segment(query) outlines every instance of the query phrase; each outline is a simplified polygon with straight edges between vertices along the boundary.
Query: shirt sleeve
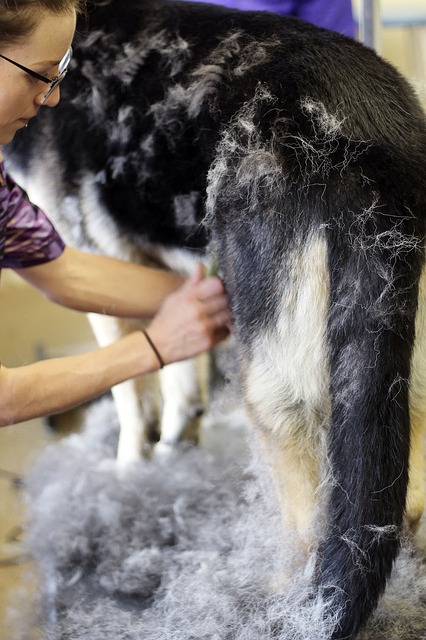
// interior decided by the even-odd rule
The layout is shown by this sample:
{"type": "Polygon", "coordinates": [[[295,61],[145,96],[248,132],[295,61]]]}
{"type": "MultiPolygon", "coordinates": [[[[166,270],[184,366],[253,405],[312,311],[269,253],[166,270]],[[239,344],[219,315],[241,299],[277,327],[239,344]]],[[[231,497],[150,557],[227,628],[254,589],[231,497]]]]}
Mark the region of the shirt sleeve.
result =
{"type": "Polygon", "coordinates": [[[355,23],[353,15],[352,4],[351,0],[301,0],[296,3],[297,7],[295,15],[300,18],[324,28],[336,31],[344,35],[351,37],[355,37],[355,23]]]}
{"type": "MultiPolygon", "coordinates": [[[[321,27],[336,31],[351,37],[355,37],[355,22],[353,16],[351,0],[208,0],[209,4],[217,4],[239,9],[244,10],[258,10],[274,12],[283,15],[297,17],[321,27]]],[[[196,0],[197,1],[207,2],[207,0],[196,0]]]]}
{"type": "Polygon", "coordinates": [[[14,182],[13,178],[1,170],[0,166],[0,267],[16,269],[39,265],[50,261],[60,256],[66,246],[52,224],[42,210],[30,202],[25,191],[14,182]]]}

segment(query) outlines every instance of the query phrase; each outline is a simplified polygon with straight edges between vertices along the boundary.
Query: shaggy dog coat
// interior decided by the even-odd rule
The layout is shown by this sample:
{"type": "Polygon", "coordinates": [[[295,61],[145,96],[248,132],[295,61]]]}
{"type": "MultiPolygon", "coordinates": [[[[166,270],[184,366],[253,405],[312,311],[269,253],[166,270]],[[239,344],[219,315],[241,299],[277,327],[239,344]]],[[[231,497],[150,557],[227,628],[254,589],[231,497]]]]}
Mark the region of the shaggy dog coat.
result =
{"type": "Polygon", "coordinates": [[[80,24],[72,68],[63,86],[60,107],[44,110],[6,153],[45,196],[39,203],[57,206],[69,239],[84,238],[88,228],[108,241],[119,240],[141,248],[156,246],[208,251],[217,259],[234,315],[242,397],[281,501],[283,526],[298,532],[302,552],[317,547],[315,579],[319,596],[329,599],[336,621],[331,640],[353,639],[375,608],[399,550],[404,517],[414,526],[423,510],[422,433],[426,407],[425,326],[423,308],[424,225],[426,210],[426,133],[424,116],[409,86],[394,69],[361,44],[294,19],[192,3],[106,0],[90,10],[88,32],[80,24]]]}

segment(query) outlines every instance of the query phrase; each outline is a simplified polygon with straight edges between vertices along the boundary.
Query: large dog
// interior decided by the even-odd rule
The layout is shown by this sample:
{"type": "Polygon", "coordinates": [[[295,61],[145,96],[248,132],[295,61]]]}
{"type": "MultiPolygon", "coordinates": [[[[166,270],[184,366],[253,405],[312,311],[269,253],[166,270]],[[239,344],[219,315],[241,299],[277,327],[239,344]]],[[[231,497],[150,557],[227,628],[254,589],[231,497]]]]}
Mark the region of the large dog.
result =
{"type": "Polygon", "coordinates": [[[399,549],[404,518],[415,527],[423,510],[423,425],[426,418],[426,335],[423,276],[426,205],[426,132],[424,116],[409,86],[394,69],[361,44],[292,19],[259,12],[245,13],[192,3],[104,0],[90,10],[88,31],[76,38],[73,67],[63,87],[60,107],[45,110],[5,153],[39,191],[39,200],[51,215],[60,214],[59,226],[69,241],[128,257],[147,248],[205,250],[215,256],[228,291],[234,317],[242,398],[280,496],[284,525],[297,530],[302,548],[317,547],[316,581],[319,595],[328,598],[337,621],[331,639],[353,639],[377,604],[399,549]]]}

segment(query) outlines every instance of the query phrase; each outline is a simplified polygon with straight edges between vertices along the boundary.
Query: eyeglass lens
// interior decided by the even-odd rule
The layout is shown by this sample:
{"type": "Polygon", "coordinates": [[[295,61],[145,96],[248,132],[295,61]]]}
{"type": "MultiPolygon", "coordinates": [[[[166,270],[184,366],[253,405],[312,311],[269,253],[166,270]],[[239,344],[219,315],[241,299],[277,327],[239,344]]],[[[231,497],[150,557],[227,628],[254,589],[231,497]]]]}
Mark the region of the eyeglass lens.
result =
{"type": "Polygon", "coordinates": [[[62,81],[66,75],[68,70],[69,65],[72,57],[72,48],[70,47],[66,53],[64,57],[59,64],[58,69],[58,75],[53,78],[48,89],[41,100],[42,105],[62,81]]]}

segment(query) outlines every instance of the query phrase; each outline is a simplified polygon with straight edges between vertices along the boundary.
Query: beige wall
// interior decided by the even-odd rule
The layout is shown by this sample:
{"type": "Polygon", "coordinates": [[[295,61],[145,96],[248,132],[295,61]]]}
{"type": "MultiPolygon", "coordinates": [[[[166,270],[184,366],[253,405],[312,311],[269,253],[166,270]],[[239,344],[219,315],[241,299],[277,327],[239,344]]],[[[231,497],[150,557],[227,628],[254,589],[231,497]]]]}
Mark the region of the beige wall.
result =
{"type": "MultiPolygon", "coordinates": [[[[410,81],[416,89],[424,104],[426,105],[426,0],[376,0],[379,7],[382,23],[378,31],[378,41],[379,53],[401,71],[410,81]],[[424,25],[414,24],[414,19],[418,22],[420,18],[424,25]],[[392,26],[388,23],[392,22],[392,26]]],[[[353,0],[354,14],[359,17],[362,0],[353,0]]]]}

